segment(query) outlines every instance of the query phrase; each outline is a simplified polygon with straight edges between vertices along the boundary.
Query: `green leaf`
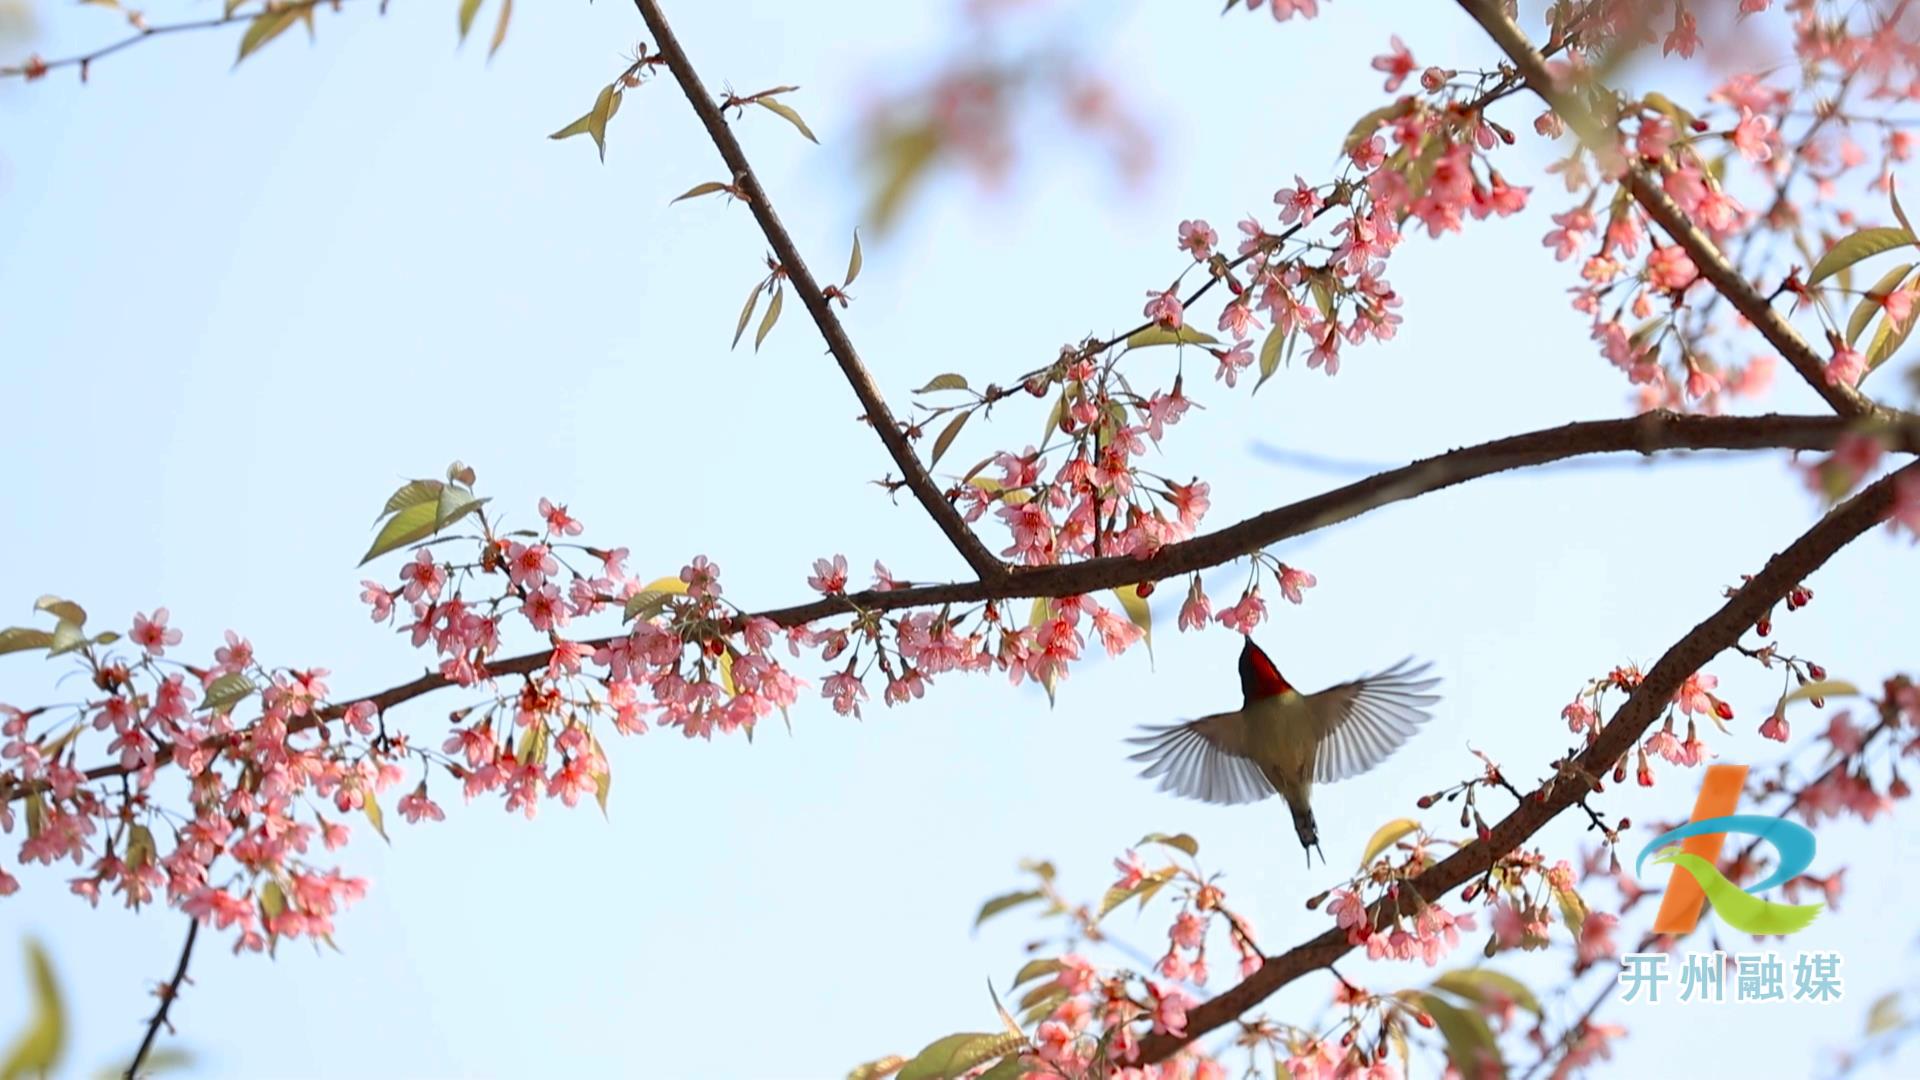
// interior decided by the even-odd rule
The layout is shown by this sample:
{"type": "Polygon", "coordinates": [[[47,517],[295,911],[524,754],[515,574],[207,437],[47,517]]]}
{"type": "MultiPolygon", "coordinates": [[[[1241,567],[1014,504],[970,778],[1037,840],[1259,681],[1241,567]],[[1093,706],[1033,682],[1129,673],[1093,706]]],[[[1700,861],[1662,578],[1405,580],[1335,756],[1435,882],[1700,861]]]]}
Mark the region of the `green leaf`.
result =
{"type": "Polygon", "coordinates": [[[624,621],[645,620],[651,619],[663,612],[675,595],[684,594],[684,587],[677,593],[673,591],[648,589],[637,592],[627,599],[623,617],[624,621]]]}
{"type": "Polygon", "coordinates": [[[949,390],[966,390],[970,387],[967,380],[962,374],[952,373],[945,373],[935,377],[925,385],[913,392],[919,394],[949,390]]]}
{"type": "Polygon", "coordinates": [[[985,1072],[978,1075],[977,1080],[1018,1080],[1027,1074],[1027,1066],[1023,1064],[1018,1054],[1009,1054],[985,1072]]]}
{"type": "Polygon", "coordinates": [[[443,487],[436,502],[412,505],[393,515],[386,523],[361,561],[361,566],[379,556],[430,537],[465,516],[476,511],[489,500],[455,488],[443,487]]]}
{"type": "Polygon", "coordinates": [[[1061,968],[1061,963],[1058,959],[1044,958],[1030,961],[1021,968],[1014,978],[1011,987],[1015,989],[1029,981],[1042,976],[1056,974],[1061,968]]]}
{"type": "Polygon", "coordinates": [[[681,195],[670,201],[670,205],[687,199],[728,190],[728,186],[724,183],[715,181],[708,181],[696,185],[681,195]]]}
{"type": "Polygon", "coordinates": [[[1178,344],[1219,345],[1218,339],[1189,325],[1182,325],[1177,331],[1156,325],[1136,332],[1125,339],[1125,344],[1132,349],[1178,344]]]}
{"type": "Polygon", "coordinates": [[[1837,680],[1823,680],[1808,683],[1793,690],[1783,700],[1782,705],[1816,697],[1831,698],[1857,696],[1860,692],[1856,686],[1848,682],[1837,680]]]}
{"type": "Polygon", "coordinates": [[[218,677],[209,685],[200,705],[201,709],[223,712],[229,712],[233,706],[256,691],[257,687],[246,675],[238,673],[227,673],[218,677]]]}
{"type": "Polygon", "coordinates": [[[1183,833],[1170,835],[1156,832],[1148,834],[1139,841],[1139,845],[1158,844],[1179,850],[1191,857],[1197,857],[1199,845],[1197,840],[1189,834],[1183,833]]]}
{"type": "Polygon", "coordinates": [[[959,413],[936,437],[929,462],[929,468],[937,464],[972,414],[972,410],[966,410],[959,413]]]}
{"type": "Polygon", "coordinates": [[[1145,643],[1151,657],[1152,645],[1152,615],[1150,605],[1139,593],[1138,583],[1119,587],[1112,591],[1131,621],[1142,630],[1145,643]]]}
{"type": "Polygon", "coordinates": [[[35,649],[50,648],[55,638],[51,632],[37,629],[20,627],[11,627],[0,631],[0,654],[35,649]]]}
{"type": "Polygon", "coordinates": [[[762,281],[754,286],[745,305],[742,310],[738,321],[732,347],[736,347],[757,306],[758,300],[768,282],[762,281]]]}
{"type": "Polygon", "coordinates": [[[267,11],[252,20],[241,40],[236,65],[280,35],[304,16],[311,18],[312,7],[308,6],[281,8],[267,11]]]}
{"type": "Polygon", "coordinates": [[[145,825],[137,823],[129,826],[125,860],[127,866],[136,870],[154,862],[157,856],[157,849],[151,830],[145,825]]]}
{"type": "Polygon", "coordinates": [[[464,42],[470,30],[475,17],[483,0],[462,0],[458,13],[459,35],[460,41],[464,42]]]}
{"type": "Polygon", "coordinates": [[[1898,198],[1896,185],[1889,181],[1889,190],[1891,207],[1896,218],[1904,229],[1910,233],[1914,232],[1912,226],[1898,198]]]}
{"type": "Polygon", "coordinates": [[[1859,230],[1835,243],[1819,260],[1811,271],[1807,284],[1811,286],[1869,257],[1916,243],[1914,235],[1903,228],[1873,227],[1859,230]]]}
{"type": "Polygon", "coordinates": [[[754,102],[786,120],[810,141],[818,145],[819,141],[811,131],[798,113],[790,107],[777,101],[761,97],[754,102]]]}
{"type": "Polygon", "coordinates": [[[29,1076],[43,1076],[52,1072],[63,1056],[66,1034],[64,1003],[50,962],[42,946],[36,940],[30,939],[25,943],[29,973],[31,1012],[27,1025],[17,1037],[0,1065],[0,1080],[21,1080],[29,1076]]]}
{"type": "Polygon", "coordinates": [[[1258,358],[1259,378],[1253,389],[1255,393],[1277,371],[1280,365],[1282,344],[1289,336],[1276,324],[1269,332],[1262,344],[1258,358]]]}
{"type": "Polygon", "coordinates": [[[44,595],[35,601],[34,610],[51,613],[59,620],[71,622],[77,626],[83,626],[87,618],[87,614],[81,606],[71,601],[53,595],[44,595]]]}
{"type": "Polygon", "coordinates": [[[860,273],[863,265],[862,250],[858,230],[856,227],[853,237],[853,244],[848,269],[843,284],[843,288],[850,286],[860,273]]]}
{"type": "Polygon", "coordinates": [[[595,799],[603,814],[603,820],[610,820],[607,809],[607,801],[610,793],[611,781],[610,763],[603,749],[590,731],[588,736],[591,747],[601,763],[601,767],[595,775],[595,799]]]}
{"type": "Polygon", "coordinates": [[[276,880],[269,879],[259,889],[258,904],[264,922],[270,921],[286,911],[287,907],[286,897],[283,889],[276,880]]]}
{"type": "Polygon", "coordinates": [[[1418,994],[1421,1009],[1432,1017],[1445,1040],[1447,1055],[1454,1068],[1461,1076],[1472,1077],[1490,1074],[1504,1076],[1506,1072],[1495,1038],[1485,1019],[1477,1013],[1461,1010],[1435,994],[1418,994]]]}
{"type": "Polygon", "coordinates": [[[990,917],[1025,903],[1044,898],[1044,893],[1037,890],[1025,890],[1006,894],[989,899],[981,908],[973,925],[976,929],[990,917]]]}
{"type": "Polygon", "coordinates": [[[1850,346],[1854,344],[1874,314],[1881,310],[1880,301],[1897,289],[1902,279],[1914,268],[1915,264],[1904,264],[1894,268],[1883,275],[1869,291],[1860,298],[1849,318],[1846,330],[1846,341],[1850,346]]]}
{"type": "Polygon", "coordinates": [[[1170,866],[1143,875],[1141,881],[1129,888],[1123,888],[1117,884],[1109,888],[1103,897],[1101,905],[1095,917],[1096,922],[1128,900],[1138,896],[1142,908],[1177,872],[1176,868],[1170,866]]]}
{"type": "Polygon", "coordinates": [[[897,1075],[897,1080],[954,1080],[979,1065],[1017,1050],[1025,1045],[1025,1040],[1005,1033],[961,1033],[942,1038],[930,1044],[904,1066],[897,1075]]]}
{"type": "Polygon", "coordinates": [[[1486,1005],[1502,995],[1537,1016],[1543,1016],[1543,1009],[1536,995],[1524,983],[1505,973],[1486,968],[1470,968],[1446,972],[1433,982],[1434,987],[1454,994],[1478,1005],[1486,1005]]]}
{"type": "Polygon", "coordinates": [[[1419,823],[1411,819],[1402,818],[1390,821],[1378,828],[1370,838],[1365,848],[1359,866],[1364,870],[1384,851],[1399,840],[1420,828],[1419,823]]]}
{"type": "Polygon", "coordinates": [[[782,309],[784,290],[776,287],[768,308],[756,332],[756,339],[754,345],[756,353],[780,315],[782,309]]]}
{"type": "Polygon", "coordinates": [[[374,793],[370,790],[363,793],[363,809],[369,821],[383,840],[390,844],[390,839],[384,829],[384,814],[374,793]]]}

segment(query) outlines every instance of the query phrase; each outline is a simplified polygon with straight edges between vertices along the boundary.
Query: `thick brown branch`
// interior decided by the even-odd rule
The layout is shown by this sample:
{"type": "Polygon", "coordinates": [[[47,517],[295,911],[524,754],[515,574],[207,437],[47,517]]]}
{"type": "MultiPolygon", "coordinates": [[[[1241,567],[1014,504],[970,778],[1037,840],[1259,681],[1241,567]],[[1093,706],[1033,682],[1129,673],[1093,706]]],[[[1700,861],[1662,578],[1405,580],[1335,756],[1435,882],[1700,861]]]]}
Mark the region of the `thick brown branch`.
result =
{"type": "MultiPolygon", "coordinates": [[[[1048,596],[1073,596],[1210,568],[1285,540],[1358,517],[1368,511],[1488,475],[1590,454],[1674,450],[1829,450],[1856,422],[1825,416],[1702,417],[1656,412],[1630,419],[1580,422],[1515,436],[1445,453],[1271,510],[1228,527],[1164,548],[1152,559],[1113,557],[1051,567],[1023,569],[997,580],[927,585],[886,591],[866,591],[757,613],[781,626],[793,626],[860,610],[882,612],[943,604],[1048,596]]],[[[439,674],[430,674],[362,698],[384,711],[454,684],[439,674]]],[[[1906,418],[1879,428],[1890,449],[1907,453],[1920,452],[1920,420],[1906,418]]],[[[546,650],[490,662],[486,668],[493,676],[526,675],[549,664],[552,653],[546,650]]],[[[339,719],[345,706],[332,706],[292,725],[296,732],[339,719]]],[[[123,767],[102,764],[85,773],[89,781],[123,775],[123,767]]],[[[8,801],[24,798],[40,785],[25,785],[4,796],[8,801]]],[[[596,648],[614,638],[588,640],[596,648]]],[[[160,763],[172,761],[163,747],[160,763]]]]}
{"type": "MultiPolygon", "coordinates": [[[[1897,480],[1908,474],[1920,475],[1918,462],[1874,483],[1826,515],[1819,523],[1774,558],[1720,609],[1681,638],[1646,673],[1643,680],[1573,765],[1591,776],[1605,776],[1662,714],[1683,681],[1736,641],[1762,615],[1840,549],[1889,515],[1897,480]]],[[[1141,1062],[1152,1063],[1172,1055],[1189,1041],[1226,1024],[1302,975],[1329,966],[1352,949],[1343,930],[1335,928],[1268,961],[1240,984],[1188,1012],[1186,1036],[1153,1035],[1141,1042],[1141,1062]]],[[[1493,828],[1487,841],[1474,841],[1408,883],[1430,902],[1482,874],[1588,792],[1577,780],[1545,783],[1493,828]]],[[[1384,900],[1374,905],[1373,917],[1392,917],[1391,904],[1384,900]]]]}
{"type": "Polygon", "coordinates": [[[710,96],[654,0],[634,0],[660,52],[726,164],[780,263],[780,267],[804,304],[865,411],[866,419],[875,429],[905,479],[905,483],[978,577],[985,581],[1003,577],[1008,570],[975,535],[926,470],[902,430],[778,216],[715,99],[710,96]]]}
{"type": "MultiPolygon", "coordinates": [[[[1688,255],[1697,269],[1730,304],[1753,325],[1790,365],[1842,416],[1859,416],[1873,413],[1877,406],[1852,387],[1827,381],[1823,358],[1687,217],[1643,166],[1635,162],[1628,170],[1624,181],[1635,200],[1688,255]]],[[[1462,8],[1482,26],[1535,92],[1596,152],[1610,152],[1616,140],[1575,96],[1559,88],[1544,59],[1522,31],[1494,0],[1458,0],[1462,8]]]]}
{"type": "Polygon", "coordinates": [[[190,960],[196,942],[199,919],[189,916],[190,926],[172,979],[158,990],[160,1002],[156,1012],[150,1020],[144,1037],[132,1061],[124,1074],[127,1080],[135,1080],[151,1050],[161,1029],[166,1026],[169,1012],[185,980],[190,960]]]}

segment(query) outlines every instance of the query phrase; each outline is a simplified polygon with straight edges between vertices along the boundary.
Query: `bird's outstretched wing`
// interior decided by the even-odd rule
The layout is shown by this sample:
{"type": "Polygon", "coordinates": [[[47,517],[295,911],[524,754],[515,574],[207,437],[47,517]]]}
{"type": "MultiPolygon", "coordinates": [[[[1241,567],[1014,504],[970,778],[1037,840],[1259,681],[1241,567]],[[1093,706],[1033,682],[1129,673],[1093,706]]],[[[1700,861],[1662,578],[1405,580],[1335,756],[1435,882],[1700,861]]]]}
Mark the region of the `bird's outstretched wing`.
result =
{"type": "Polygon", "coordinates": [[[1222,805],[1258,802],[1274,794],[1274,789],[1253,760],[1244,755],[1243,726],[1238,713],[1226,713],[1167,726],[1143,728],[1143,734],[1126,741],[1145,747],[1129,759],[1146,763],[1141,776],[1159,779],[1159,790],[1222,805]]]}
{"type": "Polygon", "coordinates": [[[1430,665],[1413,666],[1411,657],[1383,672],[1338,685],[1307,697],[1318,741],[1313,777],[1315,783],[1330,783],[1363,774],[1386,759],[1431,716],[1425,708],[1440,700],[1437,695],[1425,693],[1438,685],[1438,678],[1422,678],[1430,665]]]}

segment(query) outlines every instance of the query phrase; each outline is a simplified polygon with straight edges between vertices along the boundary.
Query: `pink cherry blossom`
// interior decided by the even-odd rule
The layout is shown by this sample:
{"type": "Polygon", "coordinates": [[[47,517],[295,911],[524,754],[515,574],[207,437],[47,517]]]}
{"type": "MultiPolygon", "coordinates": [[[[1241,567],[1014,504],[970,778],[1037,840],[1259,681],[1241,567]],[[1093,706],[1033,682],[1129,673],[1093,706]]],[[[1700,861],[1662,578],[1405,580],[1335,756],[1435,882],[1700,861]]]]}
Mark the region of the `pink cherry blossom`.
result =
{"type": "Polygon", "coordinates": [[[138,613],[134,615],[130,638],[134,643],[143,647],[150,656],[158,657],[163,655],[166,647],[180,644],[183,632],[168,627],[169,611],[165,606],[155,609],[151,617],[138,613]]]}

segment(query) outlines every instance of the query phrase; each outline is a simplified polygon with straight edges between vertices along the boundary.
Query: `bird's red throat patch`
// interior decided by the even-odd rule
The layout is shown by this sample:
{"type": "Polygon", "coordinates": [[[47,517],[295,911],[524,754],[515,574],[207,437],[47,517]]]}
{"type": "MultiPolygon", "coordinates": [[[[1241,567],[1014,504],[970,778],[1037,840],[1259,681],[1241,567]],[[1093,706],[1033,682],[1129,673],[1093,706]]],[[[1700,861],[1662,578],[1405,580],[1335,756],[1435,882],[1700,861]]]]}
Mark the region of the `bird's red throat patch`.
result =
{"type": "Polygon", "coordinates": [[[1268,656],[1248,636],[1239,661],[1239,669],[1244,696],[1249,699],[1267,698],[1294,690],[1268,656]]]}

